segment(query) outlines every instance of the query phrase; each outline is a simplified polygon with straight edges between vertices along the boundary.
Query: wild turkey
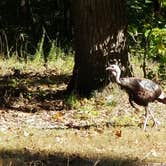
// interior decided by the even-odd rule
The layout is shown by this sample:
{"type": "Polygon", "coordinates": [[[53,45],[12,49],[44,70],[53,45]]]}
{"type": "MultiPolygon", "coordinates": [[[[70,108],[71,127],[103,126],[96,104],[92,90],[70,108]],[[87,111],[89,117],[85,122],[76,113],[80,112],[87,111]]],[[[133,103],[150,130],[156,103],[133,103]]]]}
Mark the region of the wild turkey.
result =
{"type": "Polygon", "coordinates": [[[135,103],[141,106],[144,106],[145,108],[145,115],[144,126],[144,130],[146,130],[146,127],[148,119],[148,114],[150,114],[152,118],[154,123],[153,125],[157,127],[158,123],[159,122],[155,119],[153,114],[148,106],[149,101],[150,102],[154,102],[156,100],[162,103],[166,104],[166,97],[164,93],[161,89],[159,85],[152,81],[148,79],[133,77],[120,78],[121,72],[121,71],[118,65],[110,65],[110,66],[106,68],[106,70],[110,70],[115,77],[116,78],[116,82],[128,93],[130,105],[136,108],[135,103]]]}

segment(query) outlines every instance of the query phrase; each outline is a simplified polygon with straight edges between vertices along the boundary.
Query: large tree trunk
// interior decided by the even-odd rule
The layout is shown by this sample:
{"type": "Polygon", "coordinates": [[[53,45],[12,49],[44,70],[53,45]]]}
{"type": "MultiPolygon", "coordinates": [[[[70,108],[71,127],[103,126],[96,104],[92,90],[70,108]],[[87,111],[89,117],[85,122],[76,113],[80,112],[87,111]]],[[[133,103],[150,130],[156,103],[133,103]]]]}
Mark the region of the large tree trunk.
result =
{"type": "Polygon", "coordinates": [[[104,87],[108,84],[109,76],[110,75],[105,69],[108,64],[118,62],[120,66],[124,68],[123,74],[129,73],[129,60],[127,50],[126,38],[127,28],[127,24],[124,7],[123,0],[72,0],[72,15],[74,31],[75,60],[75,65],[73,71],[73,75],[71,80],[68,86],[68,90],[71,91],[75,90],[79,93],[84,94],[89,94],[94,90],[99,89],[104,87]]]}

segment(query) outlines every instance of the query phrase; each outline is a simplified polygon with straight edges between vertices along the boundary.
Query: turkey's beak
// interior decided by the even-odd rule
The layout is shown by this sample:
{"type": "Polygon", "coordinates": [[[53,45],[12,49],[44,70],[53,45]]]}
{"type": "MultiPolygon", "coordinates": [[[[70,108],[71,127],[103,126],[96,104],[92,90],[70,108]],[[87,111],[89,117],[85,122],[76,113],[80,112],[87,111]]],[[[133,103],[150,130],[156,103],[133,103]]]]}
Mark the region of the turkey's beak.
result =
{"type": "Polygon", "coordinates": [[[113,68],[109,66],[109,67],[106,68],[106,70],[110,70],[113,71],[113,68]]]}

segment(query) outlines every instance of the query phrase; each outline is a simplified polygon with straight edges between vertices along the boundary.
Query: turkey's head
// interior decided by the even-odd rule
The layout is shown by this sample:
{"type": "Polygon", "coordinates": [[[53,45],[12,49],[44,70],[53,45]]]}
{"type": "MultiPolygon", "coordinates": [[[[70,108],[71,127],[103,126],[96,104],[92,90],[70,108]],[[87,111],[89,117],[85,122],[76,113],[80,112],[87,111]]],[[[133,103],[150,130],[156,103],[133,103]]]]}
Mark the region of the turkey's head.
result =
{"type": "Polygon", "coordinates": [[[116,78],[118,74],[120,77],[121,71],[119,67],[119,66],[114,64],[115,65],[111,65],[105,69],[111,71],[112,75],[113,74],[116,78]]]}

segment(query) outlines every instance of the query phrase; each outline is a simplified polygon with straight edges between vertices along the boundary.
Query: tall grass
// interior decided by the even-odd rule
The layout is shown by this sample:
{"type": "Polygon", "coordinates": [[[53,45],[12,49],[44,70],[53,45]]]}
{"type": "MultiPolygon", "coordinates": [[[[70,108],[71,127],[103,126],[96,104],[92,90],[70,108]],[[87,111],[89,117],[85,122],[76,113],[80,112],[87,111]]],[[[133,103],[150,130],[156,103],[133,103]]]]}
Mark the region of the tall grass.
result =
{"type": "Polygon", "coordinates": [[[46,32],[44,28],[43,29],[43,33],[40,41],[39,41],[37,46],[35,55],[34,56],[34,60],[33,58],[34,63],[38,64],[43,62],[43,58],[44,60],[43,55],[43,47],[46,34],[46,32]]]}
{"type": "MultiPolygon", "coordinates": [[[[44,42],[46,35],[45,29],[44,31],[43,29],[43,34],[37,46],[36,51],[34,55],[29,55],[26,59],[22,58],[21,57],[21,62],[16,52],[13,52],[9,51],[9,47],[7,50],[8,53],[6,53],[11,55],[6,57],[2,55],[0,58],[0,65],[1,69],[0,70],[1,74],[4,74],[12,69],[26,70],[31,71],[42,71],[48,69],[52,69],[57,71],[57,73],[62,74],[66,73],[71,73],[72,70],[74,65],[74,61],[72,49],[66,54],[62,48],[58,47],[57,41],[51,41],[51,46],[47,56],[44,55],[44,42]],[[47,57],[47,59],[44,58],[47,57]]],[[[26,53],[27,55],[29,54],[27,53],[26,53]]]]}
{"type": "Polygon", "coordinates": [[[51,47],[47,57],[47,67],[51,68],[55,68],[59,70],[64,73],[67,73],[72,71],[74,65],[74,61],[72,49],[69,50],[67,54],[64,51],[60,46],[59,48],[56,40],[55,40],[53,41],[52,42],[51,47]]]}

